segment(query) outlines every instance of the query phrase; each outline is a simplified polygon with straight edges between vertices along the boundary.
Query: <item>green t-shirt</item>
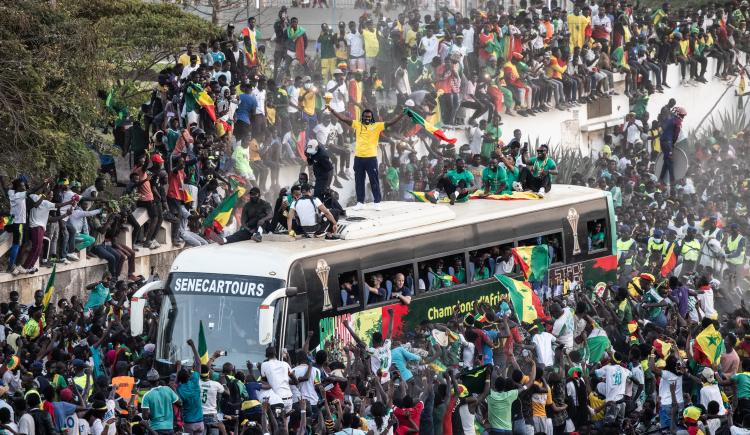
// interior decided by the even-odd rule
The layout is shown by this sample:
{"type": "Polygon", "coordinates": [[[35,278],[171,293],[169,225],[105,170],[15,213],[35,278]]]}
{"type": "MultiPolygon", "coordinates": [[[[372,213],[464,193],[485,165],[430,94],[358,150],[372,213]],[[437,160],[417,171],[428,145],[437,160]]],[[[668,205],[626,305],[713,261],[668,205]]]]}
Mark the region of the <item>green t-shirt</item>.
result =
{"type": "Polygon", "coordinates": [[[750,373],[746,372],[738,373],[731,377],[731,380],[735,382],[737,387],[737,395],[738,399],[750,399],[750,373]]]}
{"type": "Polygon", "coordinates": [[[167,137],[167,149],[170,153],[171,152],[175,149],[178,138],[179,139],[180,135],[180,131],[178,130],[174,130],[170,128],[170,129],[167,130],[166,139],[167,137]]]}
{"type": "Polygon", "coordinates": [[[511,170],[506,170],[506,180],[505,178],[506,185],[502,193],[509,194],[513,192],[513,183],[519,180],[519,171],[518,167],[515,167],[511,170]]]}
{"type": "Polygon", "coordinates": [[[501,185],[506,182],[506,171],[504,166],[499,165],[493,170],[488,167],[483,170],[482,175],[482,180],[485,185],[489,183],[490,192],[484,192],[487,193],[500,193],[499,188],[500,190],[501,185]]]}
{"type": "Polygon", "coordinates": [[[318,38],[318,42],[320,45],[320,55],[321,59],[326,59],[335,58],[336,56],[334,43],[335,37],[333,34],[327,33],[321,33],[318,38]]]}
{"type": "Polygon", "coordinates": [[[458,186],[460,181],[464,181],[466,184],[466,188],[472,187],[474,180],[474,176],[467,170],[465,169],[460,173],[455,170],[448,171],[447,175],[449,179],[454,186],[458,186]]]}
{"type": "MultiPolygon", "coordinates": [[[[543,161],[538,159],[537,157],[533,157],[529,160],[533,166],[532,173],[535,177],[539,176],[542,169],[548,171],[556,169],[556,164],[552,158],[546,157],[543,161]]],[[[554,182],[554,176],[550,174],[550,182],[554,182]]]]}
{"type": "MultiPolygon", "coordinates": [[[[660,303],[664,299],[654,290],[652,289],[645,293],[643,299],[645,303],[652,304],[656,304],[660,303]]],[[[648,309],[648,315],[650,319],[655,319],[659,317],[663,311],[663,307],[653,307],[648,309]]]]}
{"type": "Polygon", "coordinates": [[[141,407],[150,410],[150,425],[153,430],[165,430],[172,431],[174,422],[173,404],[179,400],[177,394],[170,388],[166,386],[159,386],[149,391],[144,395],[141,407]]]}
{"type": "Polygon", "coordinates": [[[518,397],[518,390],[514,390],[503,392],[492,391],[489,395],[487,399],[490,427],[493,429],[511,431],[512,429],[512,419],[511,412],[512,404],[518,397]]]}

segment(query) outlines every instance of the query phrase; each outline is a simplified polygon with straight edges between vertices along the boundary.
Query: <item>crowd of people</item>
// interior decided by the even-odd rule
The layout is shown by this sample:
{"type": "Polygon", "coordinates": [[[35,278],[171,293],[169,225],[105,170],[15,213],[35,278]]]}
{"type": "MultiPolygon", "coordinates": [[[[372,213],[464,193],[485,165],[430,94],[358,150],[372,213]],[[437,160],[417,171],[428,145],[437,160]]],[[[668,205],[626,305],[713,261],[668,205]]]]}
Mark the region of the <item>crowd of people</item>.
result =
{"type": "MultiPolygon", "coordinates": [[[[750,130],[715,131],[687,153],[689,166],[683,177],[675,163],[685,110],[673,100],[656,114],[645,109],[649,95],[666,87],[707,81],[706,73],[724,77],[737,73],[736,58],[746,43],[747,2],[710,5],[699,9],[664,6],[651,11],[621,1],[572,2],[569,10],[534,2],[523,8],[506,8],[491,2],[465,16],[445,10],[434,16],[407,10],[394,21],[369,12],[358,22],[323,25],[312,57],[305,30],[282,8],[272,36],[273,55],[267,54],[253,17],[238,34],[229,26],[225,40],[191,47],[158,76],[158,84],[140,116],[128,116],[113,92],[106,103],[115,116],[115,143],[133,156],[134,168],[126,181],[118,179],[114,157],[102,156],[101,174],[86,188],[75,174],[61,174],[55,179],[0,178],[9,206],[3,229],[13,237],[6,271],[17,275],[92,255],[107,261],[107,273],[70,300],[36,291],[33,304],[23,305],[15,291],[1,305],[0,430],[13,435],[190,433],[379,435],[631,433],[750,434],[750,312],[745,306],[750,165],[741,156],[750,151],[750,130]],[[518,129],[508,143],[501,142],[501,121],[566,108],[613,94],[615,73],[624,73],[632,110],[623,123],[607,131],[593,172],[573,172],[571,183],[610,191],[616,214],[618,277],[601,290],[583,283],[566,294],[539,294],[543,301],[538,322],[524,324],[511,301],[477,305],[472,313],[422,324],[418,330],[392,338],[393,326],[361,338],[348,324],[353,343],[325,343],[311,350],[311,334],[302,349],[267,348],[265,361],[248,361],[245,368],[223,362],[220,348],[206,361],[190,340],[194,361],[156,370],[156,327],[135,338],[129,334],[129,297],[147,281],[135,274],[135,250],[156,250],[163,219],[172,222],[170,238],[179,247],[262,239],[268,232],[335,238],[337,220],[347,212],[336,192],[343,181],[355,180],[352,212],[365,207],[367,178],[376,211],[381,200],[413,200],[413,192],[424,192],[428,201],[458,203],[476,195],[553,192],[558,167],[545,144],[531,149],[518,129]],[[468,143],[455,147],[419,124],[414,112],[436,129],[445,124],[467,130],[468,143]],[[283,167],[300,169],[298,179],[285,189],[280,174],[283,167]],[[220,222],[215,217],[235,194],[234,218],[220,222]],[[681,83],[666,83],[666,67],[680,65],[681,83]],[[706,72],[707,57],[717,58],[717,70],[706,72]],[[138,213],[147,213],[147,223],[139,225],[138,213]]],[[[394,279],[395,303],[409,304],[413,295],[400,272],[394,279]]],[[[161,293],[149,295],[149,324],[158,322],[161,293]]],[[[487,273],[504,273],[512,258],[504,251],[487,273]]],[[[596,228],[588,243],[605,245],[604,228],[596,228]]]]}

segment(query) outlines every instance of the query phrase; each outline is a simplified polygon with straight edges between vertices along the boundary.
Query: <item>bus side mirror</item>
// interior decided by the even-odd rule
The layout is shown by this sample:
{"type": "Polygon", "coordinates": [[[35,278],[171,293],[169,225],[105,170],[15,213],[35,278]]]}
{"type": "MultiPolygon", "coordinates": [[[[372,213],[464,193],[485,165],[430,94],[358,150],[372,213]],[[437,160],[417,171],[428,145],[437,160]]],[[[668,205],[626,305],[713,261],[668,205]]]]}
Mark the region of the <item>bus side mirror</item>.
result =
{"type": "Polygon", "coordinates": [[[130,320],[131,336],[137,336],[143,334],[144,312],[147,301],[147,294],[154,290],[161,290],[165,287],[163,281],[153,281],[143,286],[131,297],[130,306],[130,320]]]}
{"type": "Polygon", "coordinates": [[[259,309],[259,343],[262,345],[270,345],[273,341],[274,329],[275,307],[276,302],[283,298],[294,296],[298,294],[298,289],[295,287],[279,288],[270,294],[261,302],[259,309]]]}

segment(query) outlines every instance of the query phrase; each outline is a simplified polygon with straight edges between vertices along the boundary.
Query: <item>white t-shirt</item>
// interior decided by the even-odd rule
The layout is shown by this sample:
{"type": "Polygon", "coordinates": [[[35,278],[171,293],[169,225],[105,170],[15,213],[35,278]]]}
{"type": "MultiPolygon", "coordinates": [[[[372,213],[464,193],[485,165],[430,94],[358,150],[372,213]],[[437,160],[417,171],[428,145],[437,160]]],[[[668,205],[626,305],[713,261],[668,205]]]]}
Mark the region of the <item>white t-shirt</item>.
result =
{"type": "Polygon", "coordinates": [[[709,317],[717,313],[714,306],[714,296],[713,289],[709,288],[701,293],[698,293],[697,297],[700,303],[701,309],[703,310],[704,316],[709,317]]]}
{"type": "Polygon", "coordinates": [[[609,364],[597,370],[596,371],[597,376],[605,379],[605,400],[608,402],[616,402],[622,399],[625,393],[626,381],[631,376],[631,372],[629,370],[618,365],[609,364]]]}
{"type": "Polygon", "coordinates": [[[743,428],[736,426],[733,425],[730,429],[730,431],[731,435],[750,435],[750,429],[743,428]]]}
{"type": "Polygon", "coordinates": [[[287,93],[289,98],[289,102],[291,103],[288,107],[288,113],[297,113],[298,109],[292,106],[291,104],[298,105],[299,103],[299,99],[300,89],[292,85],[287,89],[287,93]]]}
{"type": "Polygon", "coordinates": [[[475,415],[471,413],[468,404],[465,403],[459,406],[459,412],[461,419],[461,423],[464,435],[470,434],[474,435],[476,434],[476,430],[474,426],[475,419],[475,415]]]}
{"type": "Polygon", "coordinates": [[[327,146],[331,145],[331,143],[336,144],[336,139],[338,135],[343,134],[343,130],[340,124],[335,124],[332,122],[327,126],[322,123],[317,124],[313,130],[316,136],[318,143],[322,145],[327,146]]]}
{"type": "Polygon", "coordinates": [[[391,428],[387,431],[385,431],[385,428],[388,427],[388,415],[383,418],[383,425],[382,429],[377,427],[377,423],[375,421],[372,417],[368,417],[366,420],[368,428],[373,431],[374,435],[393,435],[393,429],[391,428]]]}
{"type": "Polygon", "coordinates": [[[425,50],[422,56],[422,61],[423,65],[428,65],[431,63],[433,58],[438,56],[439,41],[437,37],[433,35],[430,39],[425,35],[420,41],[420,48],[423,48],[425,50]]]}
{"type": "Polygon", "coordinates": [[[678,376],[667,370],[662,370],[661,379],[659,386],[659,391],[660,403],[663,405],[672,405],[672,400],[670,388],[670,384],[676,384],[675,396],[679,403],[682,403],[683,393],[682,380],[682,376],[678,376]]]}
{"type": "Polygon", "coordinates": [[[35,435],[35,423],[33,417],[29,413],[25,413],[19,420],[19,433],[27,435],[35,435]]]}
{"type": "Polygon", "coordinates": [[[266,91],[262,89],[262,91],[257,88],[253,88],[251,94],[256,98],[257,104],[255,111],[255,114],[264,115],[266,110],[265,105],[266,95],[266,91]]]}
{"type": "Polygon", "coordinates": [[[392,361],[391,350],[391,339],[386,339],[383,343],[383,345],[377,348],[370,347],[367,350],[370,355],[370,360],[371,370],[373,374],[377,374],[378,370],[382,370],[381,384],[387,383],[390,379],[389,369],[392,361]]]}
{"type": "Polygon", "coordinates": [[[633,143],[641,138],[641,132],[638,127],[643,128],[642,122],[637,119],[632,124],[628,123],[626,126],[627,143],[633,143]]]}
{"type": "MultiPolygon", "coordinates": [[[[39,227],[46,228],[49,217],[49,212],[55,209],[55,203],[48,201],[45,199],[37,206],[31,209],[29,216],[29,228],[34,228],[39,227]]],[[[28,196],[35,202],[39,201],[39,195],[32,195],[34,194],[28,196]]]]}
{"type": "Polygon", "coordinates": [[[474,50],[474,28],[472,26],[464,28],[462,31],[463,37],[462,47],[466,54],[472,53],[474,50]]]}
{"type": "Polygon", "coordinates": [[[574,315],[569,307],[565,307],[561,316],[555,320],[552,331],[552,334],[556,336],[558,341],[563,344],[566,350],[571,350],[574,346],[574,332],[575,328],[574,319],[574,315]]]}
{"type": "Polygon", "coordinates": [[[330,80],[326,86],[326,90],[332,94],[332,98],[329,104],[332,110],[338,113],[344,112],[346,109],[346,105],[348,101],[348,94],[346,82],[339,87],[337,80],[330,80]]]}
{"type": "Polygon", "coordinates": [[[10,215],[14,218],[12,223],[17,224],[25,224],[27,215],[26,202],[27,191],[17,192],[13,190],[8,190],[8,196],[10,203],[10,215]]]}
{"type": "Polygon", "coordinates": [[[344,38],[345,42],[349,48],[349,55],[356,58],[364,56],[364,44],[362,35],[359,33],[347,33],[344,38]]]}
{"type": "Polygon", "coordinates": [[[79,421],[79,435],[90,435],[91,433],[91,428],[88,422],[85,418],[81,418],[77,421],[79,421]]]}
{"type": "Polygon", "coordinates": [[[260,372],[263,377],[265,377],[275,393],[279,395],[283,401],[292,397],[292,393],[289,382],[289,373],[291,372],[291,368],[288,363],[276,359],[272,359],[262,363],[260,372]]]}
{"type": "Polygon", "coordinates": [[[323,203],[317,198],[303,197],[292,202],[290,208],[294,210],[300,221],[300,226],[307,227],[315,226],[317,223],[316,218],[318,214],[318,209],[323,203]]]}
{"type": "MultiPolygon", "coordinates": [[[[315,388],[315,384],[320,382],[321,375],[319,369],[315,367],[312,367],[309,378],[305,381],[299,383],[294,389],[293,393],[294,401],[296,402],[303,398],[309,403],[314,404],[318,402],[318,396],[315,388]]],[[[307,373],[308,365],[306,364],[297,365],[293,370],[293,372],[298,379],[302,377],[307,373]]]]}
{"type": "Polygon", "coordinates": [[[204,415],[210,415],[217,414],[217,396],[224,391],[224,386],[219,382],[211,380],[205,381],[201,380],[199,383],[201,392],[202,410],[204,415]]]}
{"type": "Polygon", "coordinates": [[[545,331],[532,336],[532,342],[535,346],[538,364],[544,365],[546,367],[550,367],[554,365],[554,352],[551,345],[558,340],[553,335],[545,331]]]}
{"type": "MultiPolygon", "coordinates": [[[[63,203],[71,201],[76,194],[76,193],[70,190],[62,191],[62,201],[63,203]]],[[[60,215],[66,216],[61,219],[65,222],[68,222],[68,217],[65,215],[69,209],[73,209],[73,205],[68,204],[60,208],[60,215]]]]}
{"type": "Polygon", "coordinates": [[[724,408],[723,401],[719,388],[717,384],[711,384],[709,385],[705,385],[701,388],[700,393],[700,404],[704,406],[705,409],[708,409],[708,406],[711,401],[716,401],[719,405],[719,410],[718,415],[723,415],[726,413],[726,409],[724,408]]]}

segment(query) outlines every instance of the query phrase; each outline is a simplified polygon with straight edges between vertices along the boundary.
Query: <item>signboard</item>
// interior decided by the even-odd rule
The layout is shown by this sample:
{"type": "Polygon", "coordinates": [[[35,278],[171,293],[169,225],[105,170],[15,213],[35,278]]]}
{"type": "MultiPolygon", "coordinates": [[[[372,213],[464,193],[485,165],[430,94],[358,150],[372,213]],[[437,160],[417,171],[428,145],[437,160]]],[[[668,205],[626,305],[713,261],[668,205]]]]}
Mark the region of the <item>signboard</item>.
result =
{"type": "Polygon", "coordinates": [[[231,296],[261,298],[283,285],[283,280],[272,278],[242,275],[231,275],[196,273],[172,273],[170,276],[169,289],[175,294],[211,295],[222,296],[231,296]]]}

